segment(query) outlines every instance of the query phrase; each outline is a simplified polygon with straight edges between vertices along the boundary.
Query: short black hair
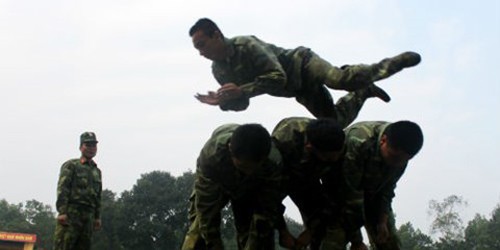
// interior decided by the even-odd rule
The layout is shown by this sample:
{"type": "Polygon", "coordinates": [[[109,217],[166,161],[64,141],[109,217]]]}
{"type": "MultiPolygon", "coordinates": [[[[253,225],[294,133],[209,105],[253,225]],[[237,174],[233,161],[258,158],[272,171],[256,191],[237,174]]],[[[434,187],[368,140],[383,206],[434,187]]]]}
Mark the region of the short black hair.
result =
{"type": "Polygon", "coordinates": [[[193,34],[200,30],[204,32],[203,33],[209,37],[213,37],[213,36],[217,31],[222,36],[224,35],[222,33],[216,24],[211,19],[207,18],[201,18],[190,28],[189,33],[190,36],[193,36],[193,34]]]}
{"type": "Polygon", "coordinates": [[[398,121],[387,126],[383,134],[386,135],[388,145],[393,148],[402,150],[408,154],[412,157],[417,154],[423,145],[423,133],[421,129],[418,124],[410,121],[398,121]]]}
{"type": "Polygon", "coordinates": [[[262,159],[268,155],[270,151],[271,147],[271,138],[269,133],[262,125],[258,124],[244,124],[235,129],[232,135],[230,143],[230,147],[232,156],[238,159],[254,161],[258,161],[262,159]]]}
{"type": "Polygon", "coordinates": [[[334,119],[328,118],[321,118],[319,119],[310,121],[306,128],[305,134],[306,132],[307,141],[316,149],[323,152],[330,151],[338,151],[342,149],[344,142],[345,138],[345,134],[342,128],[334,119]]]}

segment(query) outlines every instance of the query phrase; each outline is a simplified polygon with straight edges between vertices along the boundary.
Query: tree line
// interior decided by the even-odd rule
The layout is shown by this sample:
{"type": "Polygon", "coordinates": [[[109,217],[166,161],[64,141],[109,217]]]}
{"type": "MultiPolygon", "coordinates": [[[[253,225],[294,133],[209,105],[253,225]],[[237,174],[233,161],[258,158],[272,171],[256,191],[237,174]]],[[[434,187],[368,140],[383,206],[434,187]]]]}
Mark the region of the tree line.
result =
{"type": "MultiPolygon", "coordinates": [[[[187,172],[178,177],[173,177],[170,173],[161,171],[155,171],[141,175],[132,189],[122,192],[119,196],[110,190],[103,190],[102,197],[102,220],[103,228],[94,234],[92,250],[131,250],[180,249],[186,231],[189,225],[187,216],[188,202],[194,181],[194,173],[187,172]]],[[[459,208],[468,204],[461,196],[452,195],[441,201],[429,201],[429,214],[433,216],[433,222],[431,226],[431,235],[427,235],[408,222],[398,227],[398,233],[401,239],[403,249],[420,250],[434,249],[441,250],[467,250],[474,249],[481,250],[500,249],[500,203],[493,211],[490,218],[478,214],[465,226],[459,215],[459,208]]],[[[18,204],[10,204],[3,198],[0,202],[0,231],[27,233],[37,235],[36,249],[52,249],[56,213],[51,206],[35,200],[31,200],[18,204]]],[[[227,250],[236,249],[235,234],[233,219],[230,209],[226,207],[222,213],[221,233],[227,250]]],[[[302,224],[290,218],[285,218],[292,234],[297,235],[303,230],[302,224]]]]}

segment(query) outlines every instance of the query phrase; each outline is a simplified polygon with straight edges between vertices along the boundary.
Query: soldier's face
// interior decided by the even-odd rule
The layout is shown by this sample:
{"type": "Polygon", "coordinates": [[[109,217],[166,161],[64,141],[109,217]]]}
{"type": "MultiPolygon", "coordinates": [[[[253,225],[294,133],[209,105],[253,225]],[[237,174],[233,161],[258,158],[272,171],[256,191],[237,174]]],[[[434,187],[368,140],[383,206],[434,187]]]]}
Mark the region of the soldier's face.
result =
{"type": "Polygon", "coordinates": [[[312,154],[318,159],[323,162],[332,163],[333,163],[339,160],[342,154],[342,150],[334,151],[322,151],[317,149],[309,143],[307,143],[305,147],[307,151],[308,151],[312,154]]]}
{"type": "Polygon", "coordinates": [[[239,171],[246,175],[251,175],[259,168],[264,164],[265,159],[264,159],[257,161],[253,161],[241,159],[234,157],[231,158],[234,165],[239,171]]]}
{"type": "Polygon", "coordinates": [[[212,37],[207,36],[202,30],[197,30],[192,36],[192,41],[195,48],[199,51],[200,55],[212,61],[217,60],[223,60],[225,56],[224,53],[225,49],[225,45],[222,37],[219,32],[215,32],[212,37]]]}
{"type": "Polygon", "coordinates": [[[88,159],[93,159],[91,158],[95,157],[97,150],[97,143],[91,142],[86,142],[88,143],[84,143],[80,146],[80,150],[83,156],[88,159]]]}
{"type": "Polygon", "coordinates": [[[408,162],[411,158],[411,156],[402,150],[398,149],[392,147],[388,144],[386,136],[384,135],[381,140],[380,143],[380,150],[384,163],[392,167],[398,168],[402,168],[406,166],[408,162]]]}
{"type": "Polygon", "coordinates": [[[333,163],[339,160],[339,159],[341,155],[341,151],[322,151],[314,150],[313,153],[317,158],[323,162],[333,163]]]}

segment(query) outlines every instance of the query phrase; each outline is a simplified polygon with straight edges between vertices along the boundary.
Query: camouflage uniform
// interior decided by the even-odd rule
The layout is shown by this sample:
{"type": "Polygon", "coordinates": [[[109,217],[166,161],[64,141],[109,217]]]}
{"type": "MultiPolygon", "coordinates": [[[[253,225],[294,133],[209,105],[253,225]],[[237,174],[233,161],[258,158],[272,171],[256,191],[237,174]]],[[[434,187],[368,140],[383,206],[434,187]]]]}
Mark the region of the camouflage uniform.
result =
{"type": "Polygon", "coordinates": [[[56,208],[59,214],[67,214],[69,225],[65,226],[57,223],[55,233],[55,249],[59,250],[90,249],[94,223],[94,220],[100,218],[102,185],[101,172],[93,160],[87,161],[83,157],[80,159],[73,159],[66,162],[62,165],[58,182],[56,208]]]}
{"type": "MultiPolygon", "coordinates": [[[[280,121],[273,131],[272,136],[282,155],[284,164],[284,171],[286,178],[286,192],[299,209],[303,220],[306,227],[316,233],[312,243],[312,249],[317,249],[320,241],[323,238],[324,228],[327,224],[333,223],[337,220],[340,213],[335,203],[331,201],[328,195],[327,189],[334,188],[331,184],[328,186],[324,185],[324,178],[333,176],[340,178],[339,166],[335,166],[335,164],[328,164],[318,159],[304,149],[306,141],[306,127],[312,119],[299,117],[291,117],[280,121]]],[[[360,231],[359,233],[348,238],[354,240],[355,237],[362,237],[360,231]]],[[[357,241],[362,239],[356,238],[357,241]]]]}
{"type": "Polygon", "coordinates": [[[370,238],[371,244],[379,249],[399,249],[399,241],[396,233],[395,222],[391,206],[395,193],[396,184],[405,171],[406,166],[401,169],[392,168],[384,164],[380,152],[380,140],[385,128],[391,123],[385,122],[360,122],[350,126],[346,130],[345,152],[342,167],[343,175],[343,180],[336,180],[326,183],[342,182],[341,188],[337,189],[338,193],[334,194],[337,200],[341,202],[343,207],[342,211],[344,220],[341,224],[346,231],[343,231],[340,225],[334,225],[327,230],[327,236],[323,244],[322,249],[342,249],[343,240],[345,244],[345,239],[334,236],[340,233],[347,233],[364,225],[370,238]],[[377,222],[381,214],[386,214],[389,216],[387,228],[389,229],[390,237],[387,244],[381,245],[376,244],[372,241],[376,235],[377,222]]]}
{"type": "Polygon", "coordinates": [[[364,99],[359,104],[360,98],[355,98],[355,93],[350,93],[334,104],[332,97],[325,85],[333,89],[353,91],[367,87],[376,80],[387,77],[389,73],[382,77],[377,77],[376,74],[380,71],[378,64],[345,66],[341,68],[335,67],[317,55],[308,48],[303,47],[287,50],[262,41],[254,36],[240,36],[229,39],[225,37],[225,42],[231,50],[228,58],[221,61],[213,61],[212,68],[213,75],[220,85],[230,82],[234,83],[242,88],[243,96],[220,105],[221,110],[245,110],[249,104],[249,98],[259,95],[264,94],[280,97],[295,97],[297,101],[303,105],[316,117],[329,117],[339,120],[341,124],[350,124],[357,115],[364,99]]]}
{"type": "Polygon", "coordinates": [[[183,244],[182,250],[195,249],[223,249],[220,232],[221,211],[230,201],[234,216],[237,234],[238,250],[267,250],[274,249],[274,236],[273,231],[276,226],[275,223],[284,210],[281,204],[282,197],[281,184],[281,157],[277,149],[273,146],[268,158],[262,167],[257,170],[252,176],[243,175],[236,169],[232,162],[228,146],[233,132],[239,125],[235,124],[227,124],[216,129],[201,151],[197,161],[197,169],[191,208],[189,214],[191,224],[183,244]]]}

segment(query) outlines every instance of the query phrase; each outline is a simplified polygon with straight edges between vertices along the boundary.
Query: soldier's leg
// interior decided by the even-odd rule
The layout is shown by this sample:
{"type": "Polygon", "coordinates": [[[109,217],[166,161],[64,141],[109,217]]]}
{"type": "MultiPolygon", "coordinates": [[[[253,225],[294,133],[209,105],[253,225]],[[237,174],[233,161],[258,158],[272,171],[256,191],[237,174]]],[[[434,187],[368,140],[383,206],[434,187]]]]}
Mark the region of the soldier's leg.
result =
{"type": "Polygon", "coordinates": [[[92,212],[86,211],[80,211],[80,215],[79,213],[81,223],[81,225],[82,223],[80,236],[77,241],[74,250],[90,250],[91,248],[91,244],[93,232],[93,227],[94,217],[92,212]]]}
{"type": "Polygon", "coordinates": [[[421,59],[420,54],[413,52],[405,52],[390,58],[386,58],[378,63],[370,65],[375,68],[375,74],[373,75],[371,80],[374,82],[387,78],[406,68],[415,66],[420,63],[421,59]]]}
{"type": "Polygon", "coordinates": [[[54,250],[70,250],[74,249],[80,237],[82,230],[82,224],[79,220],[79,218],[75,217],[73,212],[68,211],[68,221],[69,225],[62,225],[58,223],[56,225],[54,237],[54,250]]]}
{"type": "Polygon", "coordinates": [[[330,225],[327,229],[325,233],[325,235],[321,243],[320,249],[323,250],[345,250],[348,242],[345,230],[338,224],[334,225],[330,225]]]}
{"type": "Polygon", "coordinates": [[[332,66],[330,63],[311,52],[312,54],[309,60],[304,66],[306,78],[306,82],[309,84],[324,84],[333,89],[353,91],[367,87],[372,83],[389,77],[405,68],[417,65],[420,61],[420,55],[414,52],[406,52],[394,57],[384,59],[378,63],[368,65],[370,64],[345,65],[341,67],[332,66]]]}
{"type": "Polygon", "coordinates": [[[328,117],[336,120],[341,127],[346,127],[354,121],[359,113],[366,99],[373,97],[377,97],[385,101],[390,101],[390,96],[381,89],[373,84],[370,84],[369,87],[352,92],[342,97],[334,104],[330,93],[327,88],[322,85],[314,85],[306,90],[297,93],[296,100],[304,106],[317,118],[328,117]]]}
{"type": "Polygon", "coordinates": [[[337,121],[341,126],[345,128],[355,120],[364,104],[364,103],[368,98],[375,97],[379,98],[386,102],[390,102],[390,96],[382,89],[371,83],[368,87],[349,93],[339,99],[335,105],[335,109],[337,121]]]}
{"type": "Polygon", "coordinates": [[[79,235],[78,230],[71,225],[66,226],[60,225],[59,222],[56,226],[55,230],[54,239],[54,250],[68,250],[72,249],[76,242],[79,235]]]}
{"type": "Polygon", "coordinates": [[[307,87],[309,88],[297,93],[296,100],[300,103],[312,114],[317,118],[322,118],[326,117],[328,118],[337,119],[335,107],[332,96],[331,95],[327,88],[322,85],[313,85],[307,87]]]}

